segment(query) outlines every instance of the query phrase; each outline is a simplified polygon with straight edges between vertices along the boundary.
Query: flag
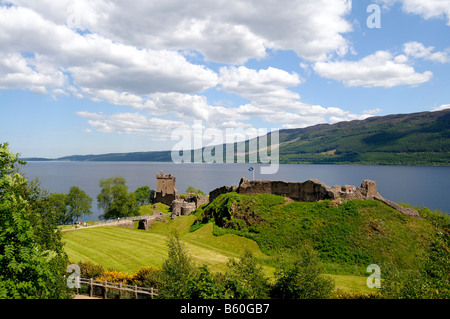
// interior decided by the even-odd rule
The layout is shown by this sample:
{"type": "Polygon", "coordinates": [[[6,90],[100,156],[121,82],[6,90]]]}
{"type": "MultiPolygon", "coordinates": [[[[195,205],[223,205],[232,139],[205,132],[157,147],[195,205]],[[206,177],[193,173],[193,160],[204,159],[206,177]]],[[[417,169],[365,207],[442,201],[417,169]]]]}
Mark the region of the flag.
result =
{"type": "Polygon", "coordinates": [[[253,171],[253,167],[251,167],[247,170],[252,171],[253,171]]]}

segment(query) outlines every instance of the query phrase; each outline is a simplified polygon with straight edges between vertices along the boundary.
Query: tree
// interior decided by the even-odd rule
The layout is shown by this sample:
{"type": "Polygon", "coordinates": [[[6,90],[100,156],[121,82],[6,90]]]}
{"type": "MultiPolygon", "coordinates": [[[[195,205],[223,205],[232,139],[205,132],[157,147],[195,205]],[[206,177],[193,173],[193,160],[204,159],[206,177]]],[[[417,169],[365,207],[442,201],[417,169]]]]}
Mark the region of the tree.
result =
{"type": "Polygon", "coordinates": [[[65,194],[55,194],[53,193],[48,197],[50,208],[53,212],[55,218],[58,225],[71,223],[73,219],[69,216],[66,203],[67,199],[66,200],[67,195],[65,194]]]}
{"type": "Polygon", "coordinates": [[[334,289],[334,283],[331,278],[325,277],[321,274],[322,269],[317,252],[311,247],[306,244],[298,253],[293,262],[289,263],[281,263],[275,273],[276,281],[272,293],[275,298],[292,299],[314,299],[329,298],[334,289]]]}
{"type": "Polygon", "coordinates": [[[258,263],[256,259],[249,250],[245,250],[243,254],[239,260],[235,260],[234,258],[230,258],[227,265],[228,266],[228,270],[225,275],[226,279],[226,295],[231,298],[236,299],[264,299],[269,297],[269,283],[264,274],[263,269],[258,263]]]}
{"type": "Polygon", "coordinates": [[[153,203],[154,199],[154,190],[151,190],[149,186],[144,186],[137,188],[134,193],[136,200],[139,206],[141,206],[153,203]]]}
{"type": "Polygon", "coordinates": [[[177,233],[174,233],[169,236],[167,241],[168,249],[168,258],[163,263],[161,270],[161,279],[162,283],[159,291],[160,297],[167,299],[181,299],[190,298],[189,284],[195,274],[195,266],[191,257],[187,252],[177,233]]]}
{"type": "Polygon", "coordinates": [[[101,193],[97,196],[98,206],[99,208],[104,210],[103,218],[106,219],[134,216],[138,214],[136,198],[134,193],[128,193],[128,189],[125,178],[121,177],[112,177],[112,178],[100,180],[101,193]]]}
{"type": "Polygon", "coordinates": [[[225,281],[220,274],[212,274],[206,265],[201,266],[196,273],[189,282],[189,299],[221,299],[225,298],[225,281]]]}
{"type": "Polygon", "coordinates": [[[92,215],[91,207],[92,209],[92,198],[88,196],[85,192],[76,186],[72,186],[69,191],[66,197],[66,204],[68,208],[68,214],[71,218],[71,219],[75,218],[78,223],[78,219],[83,217],[85,215],[92,215]]]}
{"type": "Polygon", "coordinates": [[[18,170],[16,165],[26,163],[18,160],[18,156],[9,152],[9,144],[0,144],[0,298],[62,298],[71,296],[63,277],[69,260],[63,249],[60,232],[56,227],[54,215],[48,204],[47,193],[39,188],[37,184],[29,183],[18,170]]]}

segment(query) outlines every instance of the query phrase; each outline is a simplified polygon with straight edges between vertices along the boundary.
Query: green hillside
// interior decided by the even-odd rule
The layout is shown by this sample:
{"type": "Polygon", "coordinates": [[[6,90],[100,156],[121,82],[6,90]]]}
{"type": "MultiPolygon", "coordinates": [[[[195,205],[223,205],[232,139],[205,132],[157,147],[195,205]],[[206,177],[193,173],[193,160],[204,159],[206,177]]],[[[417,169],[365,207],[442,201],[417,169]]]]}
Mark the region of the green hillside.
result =
{"type": "Polygon", "coordinates": [[[450,221],[448,216],[423,208],[418,210],[423,219],[409,218],[379,201],[365,200],[353,200],[338,206],[330,201],[312,202],[293,202],[277,195],[243,195],[235,193],[227,193],[218,197],[211,203],[203,206],[188,216],[181,216],[174,220],[167,217],[168,223],[156,222],[148,231],[118,227],[99,227],[65,231],[63,237],[66,252],[72,262],[88,261],[123,272],[133,273],[141,266],[160,267],[167,256],[166,238],[174,230],[178,232],[188,251],[199,265],[206,264],[213,272],[225,272],[229,257],[239,257],[246,249],[252,252],[264,268],[264,272],[272,278],[281,259],[287,261],[294,257],[297,251],[308,243],[318,252],[326,274],[333,277],[339,290],[354,292],[372,292],[366,287],[367,265],[378,264],[383,272],[383,278],[408,283],[415,281],[406,296],[450,298],[450,283],[448,274],[450,270],[450,221]]]}
{"type": "MultiPolygon", "coordinates": [[[[441,111],[391,115],[374,117],[363,120],[357,120],[332,124],[322,124],[304,128],[280,130],[280,163],[299,163],[340,164],[349,163],[383,165],[450,165],[450,109],[441,111]]],[[[97,155],[76,155],[59,158],[56,160],[85,161],[139,161],[172,162],[171,150],[163,151],[123,153],[117,153],[97,155]]],[[[25,160],[33,161],[37,159],[30,158],[25,160]]]]}
{"type": "Polygon", "coordinates": [[[353,200],[338,206],[327,200],[319,202],[298,202],[286,201],[284,197],[273,195],[243,195],[235,193],[228,193],[219,196],[210,204],[197,212],[198,217],[191,229],[197,229],[205,225],[214,224],[214,235],[235,234],[255,240],[263,253],[269,256],[291,256],[301,247],[307,243],[311,244],[318,253],[327,271],[342,274],[364,275],[367,266],[375,263],[383,269],[389,269],[388,276],[394,276],[398,273],[408,274],[413,278],[422,278],[430,287],[434,285],[449,293],[450,289],[449,273],[450,269],[450,219],[443,214],[431,212],[428,208],[417,209],[424,219],[414,219],[406,216],[378,201],[370,200],[353,200]]]}
{"type": "Polygon", "coordinates": [[[341,122],[332,125],[324,124],[301,129],[284,130],[280,132],[280,159],[280,163],[350,163],[373,164],[414,165],[450,165],[450,109],[438,112],[428,112],[408,114],[403,114],[375,117],[360,121],[341,122]]]}

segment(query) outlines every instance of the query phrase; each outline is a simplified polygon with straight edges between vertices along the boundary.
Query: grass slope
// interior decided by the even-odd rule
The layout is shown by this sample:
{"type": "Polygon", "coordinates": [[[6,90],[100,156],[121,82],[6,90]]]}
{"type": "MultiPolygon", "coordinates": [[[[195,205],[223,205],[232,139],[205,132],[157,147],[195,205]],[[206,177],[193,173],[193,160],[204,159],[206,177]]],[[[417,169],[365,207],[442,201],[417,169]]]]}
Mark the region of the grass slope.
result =
{"type": "MultiPolygon", "coordinates": [[[[317,250],[329,273],[364,275],[368,265],[390,262],[402,269],[413,269],[426,264],[439,246],[439,252],[448,252],[448,221],[440,223],[446,227],[439,226],[429,218],[423,219],[412,219],[378,201],[353,200],[338,206],[329,201],[315,202],[287,202],[282,196],[268,195],[243,195],[235,193],[228,193],[220,196],[198,213],[198,219],[194,224],[193,229],[210,223],[214,224],[214,234],[219,235],[232,233],[256,240],[262,252],[270,256],[291,255],[307,241],[317,250]]],[[[427,208],[418,211],[424,215],[433,215],[427,208]]],[[[447,253],[446,262],[450,259],[447,253]]]]}
{"type": "MultiPolygon", "coordinates": [[[[134,272],[141,266],[147,266],[160,267],[167,256],[167,248],[166,244],[167,236],[171,231],[177,231],[189,252],[199,264],[206,264],[212,271],[225,271],[228,258],[233,257],[239,257],[240,253],[246,248],[250,250],[259,258],[263,260],[265,256],[254,241],[246,238],[231,234],[221,238],[215,237],[212,233],[212,225],[203,228],[194,233],[189,233],[189,229],[196,217],[192,216],[182,216],[167,223],[155,222],[153,227],[148,231],[109,226],[65,231],[62,236],[65,243],[65,250],[71,261],[75,262],[88,260],[95,263],[100,264],[107,268],[130,273],[134,272]]],[[[266,267],[268,273],[273,272],[270,267],[266,267]]]]}

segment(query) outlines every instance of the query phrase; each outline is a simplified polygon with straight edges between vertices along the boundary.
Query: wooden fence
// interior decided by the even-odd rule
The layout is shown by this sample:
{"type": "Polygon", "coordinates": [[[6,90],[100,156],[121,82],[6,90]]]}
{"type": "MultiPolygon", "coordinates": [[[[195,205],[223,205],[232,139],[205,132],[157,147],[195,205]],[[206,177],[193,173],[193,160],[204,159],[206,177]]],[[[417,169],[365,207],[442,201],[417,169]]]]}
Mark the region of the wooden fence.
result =
{"type": "MultiPolygon", "coordinates": [[[[119,299],[122,299],[124,296],[124,292],[132,296],[136,299],[138,299],[138,295],[150,296],[151,299],[158,295],[153,288],[149,288],[139,287],[136,285],[128,285],[120,283],[116,283],[105,281],[94,280],[94,279],[79,278],[80,287],[82,285],[86,285],[88,289],[88,293],[90,297],[92,297],[99,294],[95,292],[95,287],[100,287],[101,295],[104,299],[108,299],[108,289],[113,290],[118,290],[119,294],[119,299]]],[[[78,293],[80,288],[77,288],[78,293]]]]}

